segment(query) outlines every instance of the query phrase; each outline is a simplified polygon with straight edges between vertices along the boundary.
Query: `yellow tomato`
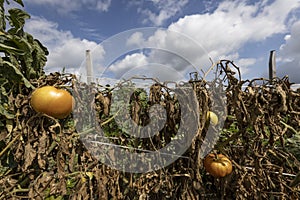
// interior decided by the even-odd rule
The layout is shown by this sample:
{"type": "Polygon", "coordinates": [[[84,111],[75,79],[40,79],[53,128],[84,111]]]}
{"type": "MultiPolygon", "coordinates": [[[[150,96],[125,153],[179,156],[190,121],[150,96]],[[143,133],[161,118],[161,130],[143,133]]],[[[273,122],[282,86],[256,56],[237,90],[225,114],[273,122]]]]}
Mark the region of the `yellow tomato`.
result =
{"type": "Polygon", "coordinates": [[[35,90],[32,94],[31,98],[30,103],[32,107],[36,112],[40,112],[46,114],[55,118],[62,119],[68,116],[71,112],[73,107],[74,101],[74,100],[71,94],[67,91],[62,89],[58,89],[52,86],[45,86],[35,90]]]}
{"type": "Polygon", "coordinates": [[[209,121],[214,125],[218,124],[218,117],[214,112],[210,111],[208,111],[207,114],[207,120],[211,120],[209,121]]]}

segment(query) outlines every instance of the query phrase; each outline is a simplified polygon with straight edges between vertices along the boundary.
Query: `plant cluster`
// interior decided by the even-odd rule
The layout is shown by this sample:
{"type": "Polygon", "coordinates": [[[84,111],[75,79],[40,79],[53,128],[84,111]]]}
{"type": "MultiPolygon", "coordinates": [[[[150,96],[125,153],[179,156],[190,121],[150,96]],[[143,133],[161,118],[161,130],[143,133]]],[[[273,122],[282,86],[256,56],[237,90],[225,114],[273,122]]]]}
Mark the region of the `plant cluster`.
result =
{"type": "MultiPolygon", "coordinates": [[[[124,132],[116,124],[114,116],[110,115],[111,103],[111,98],[114,93],[114,88],[95,85],[89,86],[83,83],[78,83],[73,75],[56,73],[41,77],[31,84],[35,87],[50,85],[59,86],[71,91],[77,102],[90,102],[83,107],[75,105],[74,114],[82,109],[94,110],[94,115],[90,115],[77,121],[73,119],[71,115],[65,119],[57,119],[34,111],[29,104],[30,94],[34,91],[23,86],[22,92],[12,99],[17,116],[10,125],[4,120],[5,127],[1,129],[1,140],[0,145],[1,155],[1,178],[0,185],[2,198],[27,197],[38,199],[48,198],[67,199],[89,198],[100,199],[133,199],[144,198],[156,199],[180,197],[182,199],[228,198],[245,199],[252,197],[264,199],[274,198],[293,199],[299,198],[299,186],[289,187],[300,167],[298,155],[296,151],[299,141],[295,139],[299,133],[299,91],[290,90],[288,79],[279,79],[271,85],[267,84],[254,85],[252,81],[240,81],[227,73],[226,77],[229,83],[226,87],[228,113],[221,136],[213,149],[218,152],[228,157],[232,163],[233,169],[232,173],[222,178],[215,178],[205,171],[202,159],[199,159],[199,150],[207,131],[208,123],[206,116],[210,106],[209,93],[205,86],[205,81],[191,82],[198,97],[199,110],[193,111],[203,113],[199,119],[199,130],[190,147],[176,162],[160,170],[143,174],[131,174],[115,170],[103,164],[91,154],[82,141],[90,139],[91,133],[98,131],[93,127],[83,127],[96,118],[110,143],[128,148],[128,151],[155,150],[162,148],[175,137],[181,137],[175,134],[180,124],[180,106],[176,100],[176,96],[169,92],[173,89],[155,83],[148,93],[142,89],[138,89],[133,93],[128,107],[131,116],[137,124],[146,125],[149,120],[148,112],[150,107],[156,103],[161,104],[167,110],[168,116],[165,127],[155,136],[148,138],[134,138],[124,132]],[[89,97],[79,93],[88,90],[89,97]],[[248,82],[246,89],[241,86],[248,82]],[[82,127],[80,132],[75,127],[82,127]],[[266,106],[267,102],[273,106],[266,106]]],[[[105,145],[99,145],[99,151],[107,149],[105,145]]]]}

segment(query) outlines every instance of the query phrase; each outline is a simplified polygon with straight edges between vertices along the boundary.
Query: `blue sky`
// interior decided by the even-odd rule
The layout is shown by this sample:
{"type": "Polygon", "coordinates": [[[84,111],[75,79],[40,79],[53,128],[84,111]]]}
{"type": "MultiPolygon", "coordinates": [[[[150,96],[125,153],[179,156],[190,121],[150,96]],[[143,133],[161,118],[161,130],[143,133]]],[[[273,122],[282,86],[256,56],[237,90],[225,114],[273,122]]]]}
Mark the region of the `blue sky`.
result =
{"type": "Polygon", "coordinates": [[[187,74],[196,67],[198,71],[205,70],[209,67],[209,56],[215,61],[222,59],[231,59],[241,68],[243,79],[249,79],[268,76],[268,59],[270,50],[276,50],[277,66],[277,75],[281,77],[288,74],[292,81],[300,83],[300,0],[222,0],[183,0],[179,1],[169,0],[160,1],[156,0],[31,0],[24,2],[26,11],[31,15],[31,19],[26,22],[26,30],[39,40],[49,49],[50,53],[45,70],[49,72],[54,71],[61,71],[64,66],[67,71],[77,73],[82,71],[85,55],[85,50],[91,49],[93,53],[93,61],[94,71],[96,75],[104,70],[113,78],[119,78],[128,72],[132,75],[137,71],[159,76],[163,79],[176,79],[187,74]],[[108,60],[116,57],[120,58],[111,65],[107,66],[108,60]],[[112,48],[105,47],[105,43],[113,44],[112,48]],[[134,44],[136,48],[124,47],[129,44],[134,44]],[[154,48],[143,51],[139,50],[148,47],[154,48]],[[200,47],[193,46],[193,42],[197,43],[200,47]],[[156,27],[150,30],[144,27],[156,27]],[[151,74],[152,68],[157,73],[151,74]],[[192,63],[198,66],[188,66],[192,63]],[[114,53],[121,49],[119,53],[114,53]]]}

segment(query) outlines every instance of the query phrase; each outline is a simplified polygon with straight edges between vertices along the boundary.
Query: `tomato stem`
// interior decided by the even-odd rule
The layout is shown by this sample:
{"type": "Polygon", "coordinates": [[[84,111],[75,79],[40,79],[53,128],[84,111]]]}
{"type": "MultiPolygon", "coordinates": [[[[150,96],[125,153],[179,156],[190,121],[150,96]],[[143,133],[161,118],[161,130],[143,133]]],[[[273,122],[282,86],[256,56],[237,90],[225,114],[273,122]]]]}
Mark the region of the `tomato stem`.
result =
{"type": "Polygon", "coordinates": [[[216,150],[213,150],[213,153],[215,157],[214,159],[217,160],[219,160],[219,158],[218,154],[216,150]]]}

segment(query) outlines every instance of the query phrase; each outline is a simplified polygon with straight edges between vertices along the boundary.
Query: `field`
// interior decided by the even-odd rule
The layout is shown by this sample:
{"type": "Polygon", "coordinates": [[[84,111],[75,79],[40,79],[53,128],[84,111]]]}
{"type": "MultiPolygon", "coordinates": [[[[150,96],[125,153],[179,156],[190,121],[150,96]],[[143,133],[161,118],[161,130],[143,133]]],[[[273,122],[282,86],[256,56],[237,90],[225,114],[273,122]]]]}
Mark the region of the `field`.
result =
{"type": "MultiPolygon", "coordinates": [[[[271,86],[267,80],[265,84],[255,85],[256,80],[246,81],[235,78],[229,67],[234,65],[229,61],[224,61],[219,63],[219,68],[227,69],[224,76],[226,82],[227,114],[221,135],[213,149],[228,156],[233,163],[233,173],[223,178],[215,178],[208,174],[203,167],[202,159],[199,159],[199,151],[208,128],[204,115],[200,115],[199,124],[199,129],[187,151],[173,163],[162,169],[142,174],[128,173],[113,169],[93,157],[83,143],[92,134],[86,134],[90,129],[84,132],[78,132],[74,124],[81,128],[88,116],[79,121],[75,121],[70,114],[68,118],[60,120],[34,112],[29,103],[32,90],[23,86],[17,95],[9,94],[11,109],[17,114],[14,119],[1,121],[4,125],[1,129],[1,199],[21,198],[19,197],[38,199],[149,199],[173,199],[179,197],[183,199],[217,199],[221,198],[230,199],[299,199],[299,186],[293,187],[289,186],[299,170],[300,155],[298,149],[300,144],[299,133],[300,92],[291,90],[288,79],[275,79],[271,86]],[[246,85],[246,90],[241,88],[246,85]]],[[[136,90],[132,96],[130,110],[132,118],[139,124],[145,124],[147,120],[147,111],[152,104],[159,103],[166,108],[169,117],[165,127],[156,135],[150,138],[138,139],[131,137],[119,129],[109,112],[111,99],[114,90],[95,85],[89,86],[83,83],[77,83],[74,75],[54,73],[30,82],[36,87],[47,85],[53,85],[64,88],[72,92],[73,97],[89,99],[78,92],[89,90],[86,94],[94,95],[94,102],[89,106],[84,106],[85,109],[95,109],[97,120],[110,142],[121,146],[152,150],[163,148],[177,133],[180,116],[175,96],[170,95],[170,89],[162,85],[156,84],[150,91],[149,98],[144,90],[136,90]],[[84,86],[85,90],[78,90],[84,86]]],[[[189,112],[206,113],[212,105],[209,99],[210,93],[205,86],[225,87],[224,85],[213,83],[206,83],[202,80],[194,80],[187,84],[192,85],[197,96],[200,109],[189,112]]]]}
{"type": "MultiPolygon", "coordinates": [[[[10,12],[9,18],[4,18],[4,12],[0,13],[2,21],[9,19],[12,27],[7,32],[5,26],[0,24],[1,33],[0,86],[0,199],[140,199],[300,199],[300,151],[300,89],[292,90],[288,77],[267,80],[262,78],[250,80],[243,80],[238,67],[233,61],[223,60],[217,62],[213,69],[216,76],[212,82],[200,77],[191,77],[190,81],[171,87],[150,77],[153,82],[148,91],[135,85],[133,78],[115,86],[82,83],[72,74],[57,72],[46,75],[43,70],[48,52],[46,48],[28,33],[22,31],[25,22],[21,20],[27,17],[26,12],[15,9],[10,12]],[[69,91],[75,99],[74,109],[66,118],[60,119],[35,111],[30,103],[34,89],[48,85],[69,91]],[[220,153],[230,158],[234,171],[225,177],[215,178],[203,166],[204,155],[211,152],[220,153]],[[162,127],[149,137],[133,137],[128,131],[137,131],[127,124],[120,128],[119,115],[125,115],[140,127],[146,127],[152,119],[163,120],[163,114],[150,108],[158,104],[165,110],[166,118],[162,127]],[[162,165],[155,170],[150,165],[147,169],[147,163],[153,163],[151,159],[141,163],[136,163],[129,157],[123,157],[120,153],[138,154],[146,157],[151,152],[156,152],[169,146],[173,142],[175,147],[183,151],[175,155],[172,148],[154,158],[161,161],[162,165]],[[217,123],[213,124],[207,118],[207,112],[213,110],[219,118],[217,123]],[[195,96],[184,103],[180,100],[181,96],[189,96],[186,88],[190,88],[195,96]],[[174,162],[166,163],[170,156],[177,156],[174,162]],[[135,88],[128,97],[124,94],[131,88],[135,88]],[[137,171],[141,173],[129,173],[131,169],[137,171]],[[118,102],[114,104],[113,99],[117,96],[118,102]],[[114,169],[121,166],[128,170],[114,169]]],[[[150,135],[152,130],[143,132],[150,135]]]]}

